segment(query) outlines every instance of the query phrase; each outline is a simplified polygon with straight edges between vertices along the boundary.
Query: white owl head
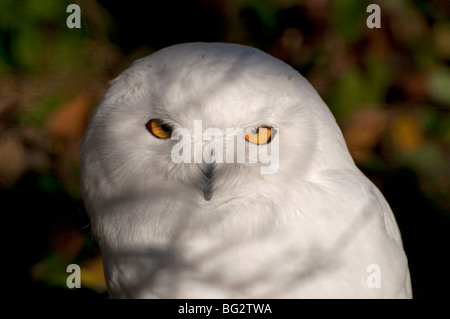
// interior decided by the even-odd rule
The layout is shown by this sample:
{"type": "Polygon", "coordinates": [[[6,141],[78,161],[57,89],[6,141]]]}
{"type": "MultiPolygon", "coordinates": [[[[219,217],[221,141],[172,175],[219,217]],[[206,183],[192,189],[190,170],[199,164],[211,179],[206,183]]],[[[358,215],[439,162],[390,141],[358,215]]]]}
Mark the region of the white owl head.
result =
{"type": "Polygon", "coordinates": [[[348,164],[351,160],[339,129],[327,107],[309,83],[296,71],[286,64],[256,49],[240,45],[219,43],[189,43],[169,47],[137,61],[113,81],[111,86],[92,116],[81,149],[83,192],[87,204],[97,199],[133,192],[133,189],[153,193],[176,189],[186,191],[191,199],[202,201],[220,198],[229,192],[250,187],[255,182],[276,185],[289,185],[290,181],[307,178],[316,168],[337,167],[348,164]],[[205,132],[211,128],[223,133],[223,152],[206,148],[213,138],[205,132]],[[226,142],[234,138],[235,149],[244,142],[246,153],[244,160],[235,154],[233,159],[227,161],[226,142]],[[191,161],[173,160],[174,149],[178,151],[182,144],[190,150],[191,161]],[[249,159],[250,151],[265,148],[272,157],[263,161],[259,156],[249,159]],[[267,139],[255,142],[255,135],[261,130],[273,135],[267,139]],[[172,134],[181,130],[190,134],[191,139],[184,138],[173,138],[172,134]],[[194,158],[196,148],[203,154],[201,163],[194,158]],[[226,133],[242,127],[244,135],[226,133]],[[271,174],[261,174],[263,169],[272,166],[271,174]],[[222,162],[213,159],[222,154],[222,162]]]}

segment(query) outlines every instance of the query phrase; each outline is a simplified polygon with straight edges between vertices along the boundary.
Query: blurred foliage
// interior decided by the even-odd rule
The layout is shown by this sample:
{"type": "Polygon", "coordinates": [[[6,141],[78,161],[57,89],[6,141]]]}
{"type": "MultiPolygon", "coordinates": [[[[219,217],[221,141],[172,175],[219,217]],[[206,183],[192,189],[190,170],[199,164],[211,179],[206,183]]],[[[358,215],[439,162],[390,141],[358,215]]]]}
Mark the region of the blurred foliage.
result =
{"type": "Polygon", "coordinates": [[[1,0],[0,25],[2,38],[0,52],[2,59],[0,70],[7,71],[33,72],[44,68],[46,70],[56,68],[61,71],[76,67],[81,67],[83,52],[79,50],[84,43],[86,35],[83,28],[78,32],[74,32],[66,27],[62,14],[65,13],[68,3],[64,1],[53,1],[47,0],[41,1],[25,0],[21,1],[7,0],[1,0]]]}
{"type": "Polygon", "coordinates": [[[327,103],[341,126],[349,148],[357,164],[380,188],[392,207],[401,229],[410,265],[414,296],[420,298],[449,296],[446,288],[450,282],[437,268],[447,261],[450,220],[450,115],[450,2],[446,0],[365,1],[357,0],[279,0],[259,1],[255,0],[179,1],[150,2],[103,0],[66,1],[60,0],[0,0],[0,209],[5,219],[2,225],[2,279],[11,294],[48,298],[105,298],[105,290],[100,253],[89,231],[89,222],[80,199],[78,148],[90,114],[111,80],[134,60],[171,44],[194,41],[234,42],[255,46],[283,60],[298,70],[310,81],[327,103]],[[82,267],[82,289],[66,289],[66,266],[75,262],[82,267]],[[68,29],[66,7],[73,1],[81,6],[82,29],[68,29]],[[381,29],[368,29],[366,8],[372,2],[381,6],[381,29]]]}

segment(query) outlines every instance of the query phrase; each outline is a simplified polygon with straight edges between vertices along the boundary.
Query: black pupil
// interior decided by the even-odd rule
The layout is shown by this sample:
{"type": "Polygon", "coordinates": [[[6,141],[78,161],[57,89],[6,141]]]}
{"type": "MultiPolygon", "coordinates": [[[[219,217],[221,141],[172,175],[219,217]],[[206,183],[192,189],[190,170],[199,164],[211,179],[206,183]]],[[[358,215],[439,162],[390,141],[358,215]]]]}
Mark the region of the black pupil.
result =
{"type": "Polygon", "coordinates": [[[162,124],[161,127],[161,129],[167,132],[173,131],[172,130],[171,126],[170,126],[166,124],[162,124]]]}

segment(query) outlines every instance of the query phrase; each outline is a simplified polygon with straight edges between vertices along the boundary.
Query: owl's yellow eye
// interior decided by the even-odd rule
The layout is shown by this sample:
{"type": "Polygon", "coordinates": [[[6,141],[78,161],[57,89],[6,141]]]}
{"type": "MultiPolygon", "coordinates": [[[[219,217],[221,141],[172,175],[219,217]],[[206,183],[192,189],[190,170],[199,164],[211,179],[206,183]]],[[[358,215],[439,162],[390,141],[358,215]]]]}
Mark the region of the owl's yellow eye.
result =
{"type": "Polygon", "coordinates": [[[160,119],[151,119],[150,121],[146,123],[146,126],[149,131],[156,137],[162,139],[170,138],[173,130],[171,126],[162,122],[160,119]]]}
{"type": "Polygon", "coordinates": [[[246,131],[245,132],[245,139],[249,142],[260,145],[261,144],[265,144],[270,142],[272,133],[272,129],[269,127],[258,127],[256,128],[250,129],[246,131]]]}

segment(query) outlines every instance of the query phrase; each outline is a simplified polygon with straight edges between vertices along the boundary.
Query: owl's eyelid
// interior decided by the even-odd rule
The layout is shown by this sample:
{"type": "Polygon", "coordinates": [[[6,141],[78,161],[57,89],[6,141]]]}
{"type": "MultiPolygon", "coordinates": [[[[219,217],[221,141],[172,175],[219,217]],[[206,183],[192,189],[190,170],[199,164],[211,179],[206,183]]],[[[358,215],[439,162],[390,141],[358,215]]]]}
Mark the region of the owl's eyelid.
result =
{"type": "Polygon", "coordinates": [[[152,117],[154,118],[150,118],[149,122],[153,120],[158,120],[160,124],[161,128],[163,126],[167,126],[171,128],[171,130],[174,130],[176,126],[175,125],[174,126],[172,121],[163,118],[157,117],[152,117]]]}
{"type": "Polygon", "coordinates": [[[248,128],[243,131],[245,135],[246,134],[257,134],[259,130],[259,127],[250,127],[248,128]]]}
{"type": "MultiPolygon", "coordinates": [[[[246,132],[250,130],[258,130],[262,128],[273,129],[273,126],[265,124],[263,124],[259,125],[249,126],[243,131],[246,132]]],[[[257,133],[256,131],[255,133],[257,133]]]]}

